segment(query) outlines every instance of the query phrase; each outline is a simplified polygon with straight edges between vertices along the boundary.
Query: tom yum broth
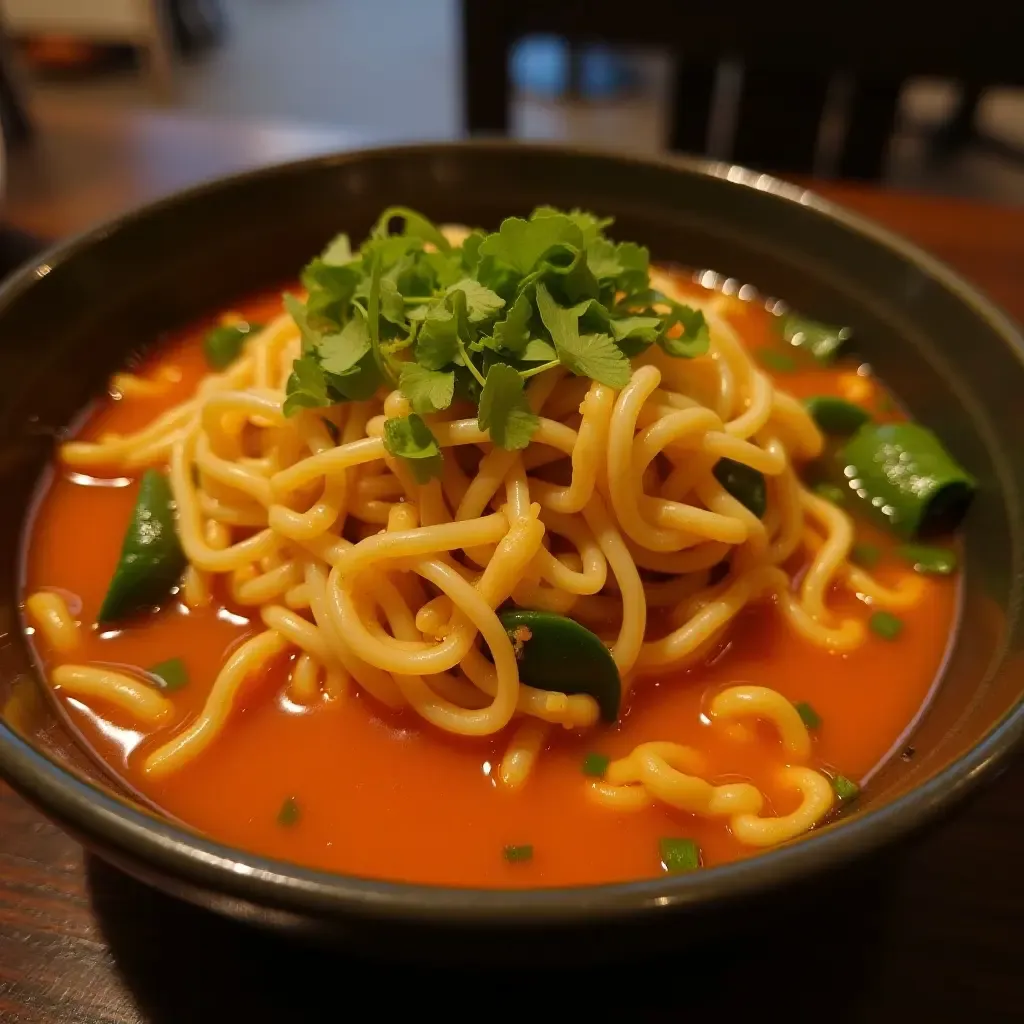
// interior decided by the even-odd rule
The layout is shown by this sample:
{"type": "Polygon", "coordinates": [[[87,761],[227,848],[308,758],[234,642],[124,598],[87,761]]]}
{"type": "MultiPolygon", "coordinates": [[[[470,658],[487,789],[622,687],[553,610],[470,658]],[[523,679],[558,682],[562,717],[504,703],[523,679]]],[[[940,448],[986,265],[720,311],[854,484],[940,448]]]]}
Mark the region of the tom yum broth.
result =
{"type": "Polygon", "coordinates": [[[789,841],[826,822],[857,797],[859,783],[901,740],[933,685],[953,621],[957,556],[950,536],[975,486],[931,432],[906,421],[872,373],[843,352],[846,332],[649,267],[645,248],[606,237],[609,222],[543,208],[492,233],[437,228],[410,210],[388,210],[357,252],[342,235],[309,265],[291,296],[254,299],[165,343],[144,363],[114,378],[77,434],[63,444],[29,530],[24,616],[56,697],[108,767],[175,817],[243,849],[347,873],[421,882],[501,887],[595,883],[708,867],[789,841]]]}

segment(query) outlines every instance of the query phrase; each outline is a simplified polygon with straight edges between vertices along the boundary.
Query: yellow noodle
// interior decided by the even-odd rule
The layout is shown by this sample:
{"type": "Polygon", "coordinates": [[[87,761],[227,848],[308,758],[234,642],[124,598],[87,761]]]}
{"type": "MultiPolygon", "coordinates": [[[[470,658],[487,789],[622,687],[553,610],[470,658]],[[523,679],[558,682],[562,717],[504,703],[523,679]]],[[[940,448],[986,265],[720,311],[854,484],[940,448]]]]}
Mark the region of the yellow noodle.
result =
{"type": "Polygon", "coordinates": [[[174,704],[153,687],[129,675],[100,666],[64,664],[53,669],[51,673],[52,682],[62,690],[74,697],[91,698],[102,700],[127,712],[135,721],[151,725],[158,725],[173,716],[174,704]]]}
{"type": "Polygon", "coordinates": [[[70,654],[79,647],[81,641],[78,622],[71,614],[63,597],[58,593],[51,591],[40,591],[31,595],[25,602],[26,611],[35,628],[40,632],[50,646],[61,654],[70,654]]]}
{"type": "Polygon", "coordinates": [[[145,772],[155,778],[166,774],[193,759],[212,742],[223,729],[233,708],[242,685],[255,674],[263,670],[267,664],[290,647],[289,641],[275,630],[268,630],[248,640],[233,652],[218,675],[199,716],[182,731],[147,756],[144,762],[145,772]]]}
{"type": "Polygon", "coordinates": [[[833,791],[828,779],[820,773],[805,767],[787,767],[779,771],[778,782],[784,788],[798,791],[802,798],[800,806],[792,814],[776,817],[759,817],[756,812],[736,814],[730,821],[730,828],[734,836],[743,844],[761,847],[771,846],[792,839],[814,827],[831,809],[833,802],[833,791]]]}
{"type": "Polygon", "coordinates": [[[517,728],[501,761],[498,772],[500,781],[510,789],[519,789],[524,785],[538,758],[550,731],[550,724],[533,720],[526,720],[517,728]]]}
{"type": "MultiPolygon", "coordinates": [[[[827,601],[837,583],[882,606],[902,609],[919,601],[928,583],[911,574],[892,589],[848,562],[853,536],[850,518],[800,485],[797,465],[822,453],[823,437],[801,402],[777,390],[749,356],[730,318],[730,300],[680,296],[704,312],[712,341],[707,356],[676,360],[655,345],[634,360],[632,376],[620,392],[557,367],[530,378],[525,393],[538,425],[527,449],[509,452],[494,445],[466,401],[425,417],[443,453],[441,479],[421,483],[383,444],[385,420],[410,414],[410,401],[398,391],[334,407],[284,414],[285,386],[303,342],[290,316],[282,315],[248,339],[243,354],[225,372],[206,376],[192,396],[133,434],[65,444],[61,456],[71,468],[133,470],[152,465],[168,467],[186,566],[181,597],[191,609],[208,606],[216,592],[257,611],[266,630],[235,649],[214,682],[201,713],[145,757],[144,768],[154,777],[174,771],[201,753],[224,730],[243,684],[288,650],[295,651],[286,690],[292,701],[318,710],[356,688],[389,708],[405,708],[440,730],[463,736],[504,734],[506,747],[495,777],[506,788],[522,787],[541,756],[553,726],[592,729],[600,712],[593,697],[540,690],[520,679],[515,649],[496,612],[507,602],[572,615],[595,625],[617,665],[625,694],[636,676],[670,673],[710,654],[747,604],[771,595],[786,626],[818,648],[848,652],[865,639],[860,618],[837,619],[827,601]],[[713,470],[724,457],[765,475],[768,507],[759,519],[723,488],[713,470]],[[810,559],[796,586],[787,564],[801,545],[810,559]],[[671,632],[645,636],[651,607],[671,632]]],[[[757,738],[747,718],[772,722],[791,766],[779,769],[779,786],[800,792],[801,806],[789,816],[760,817],[765,796],[750,782],[711,783],[698,753],[673,742],[644,742],[585,787],[588,799],[614,812],[638,811],[657,802],[684,812],[725,819],[740,842],[761,846],[782,842],[816,825],[833,804],[828,779],[802,764],[811,757],[811,737],[788,699],[763,687],[742,685],[725,688],[709,703],[709,716],[738,741],[757,738]]],[[[65,665],[56,670],[84,695],[109,700],[143,720],[169,720],[171,701],[141,682],[107,669],[65,665]]],[[[79,628],[59,595],[43,591],[27,599],[26,614],[59,654],[70,654],[79,643],[79,628]]],[[[111,382],[127,396],[156,393],[176,380],[172,367],[149,381],[123,374],[111,382]]],[[[651,284],[673,295],[673,279],[655,270],[651,284]]]]}

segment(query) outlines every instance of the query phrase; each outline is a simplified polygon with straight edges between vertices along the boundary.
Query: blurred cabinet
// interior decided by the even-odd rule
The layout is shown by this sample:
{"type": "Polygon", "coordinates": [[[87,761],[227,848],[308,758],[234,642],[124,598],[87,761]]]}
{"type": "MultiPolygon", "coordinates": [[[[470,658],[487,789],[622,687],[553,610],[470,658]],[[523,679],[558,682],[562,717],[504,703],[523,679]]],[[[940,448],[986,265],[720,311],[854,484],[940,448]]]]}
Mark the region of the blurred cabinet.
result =
{"type": "Polygon", "coordinates": [[[160,0],[0,0],[0,15],[8,35],[13,37],[48,34],[73,36],[99,43],[125,43],[139,48],[146,53],[148,67],[155,89],[163,95],[171,90],[173,45],[164,3],[160,0]]]}

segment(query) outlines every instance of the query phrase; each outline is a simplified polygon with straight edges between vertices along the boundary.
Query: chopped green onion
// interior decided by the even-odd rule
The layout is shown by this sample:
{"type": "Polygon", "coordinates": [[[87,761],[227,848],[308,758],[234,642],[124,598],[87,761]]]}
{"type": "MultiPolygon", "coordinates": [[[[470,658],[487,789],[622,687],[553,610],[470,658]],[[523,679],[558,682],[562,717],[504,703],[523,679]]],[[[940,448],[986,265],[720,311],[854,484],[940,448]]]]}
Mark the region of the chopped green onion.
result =
{"type": "Polygon", "coordinates": [[[850,328],[834,326],[792,312],[780,316],[780,326],[784,340],[793,346],[803,348],[810,352],[818,362],[827,365],[832,363],[852,334],[850,328]]]}
{"type": "Polygon", "coordinates": [[[148,672],[158,680],[161,689],[167,692],[174,692],[184,687],[189,681],[188,672],[181,658],[175,657],[161,662],[148,668],[148,672]]]}
{"type": "Polygon", "coordinates": [[[277,816],[278,823],[284,826],[289,827],[295,825],[299,820],[301,816],[301,810],[297,800],[294,796],[288,796],[283,802],[277,816]]]}
{"type": "Polygon", "coordinates": [[[840,435],[852,434],[871,418],[869,413],[861,407],[843,399],[831,396],[814,396],[805,400],[805,406],[820,429],[829,434],[840,435]]]}
{"type": "Polygon", "coordinates": [[[877,611],[869,618],[869,628],[878,636],[888,641],[892,641],[898,638],[903,628],[903,621],[891,613],[884,611],[877,611]]]}
{"type": "Polygon", "coordinates": [[[837,775],[831,779],[832,788],[839,800],[845,802],[851,801],[857,797],[860,791],[859,786],[844,776],[837,775]]]}
{"type": "Polygon", "coordinates": [[[762,349],[757,355],[762,364],[767,368],[774,371],[783,373],[792,372],[796,369],[796,361],[790,355],[769,349],[762,349]]]}
{"type": "Polygon", "coordinates": [[[904,545],[897,549],[899,556],[911,563],[917,573],[932,575],[948,575],[954,572],[957,566],[957,557],[955,552],[949,549],[922,545],[904,545]]]}
{"type": "Polygon", "coordinates": [[[846,495],[845,491],[837,485],[826,482],[822,482],[815,485],[813,489],[815,494],[827,501],[837,505],[842,505],[845,503],[846,495]]]}
{"type": "Polygon", "coordinates": [[[531,860],[533,856],[533,848],[532,844],[526,844],[524,845],[505,845],[503,852],[505,860],[509,863],[516,863],[525,862],[531,860]]]}
{"type": "Polygon", "coordinates": [[[700,849],[693,840],[686,838],[662,838],[659,842],[659,846],[661,861],[664,868],[668,873],[682,873],[697,870],[700,866],[700,849]]]}
{"type": "Polygon", "coordinates": [[[852,546],[850,554],[850,560],[861,567],[869,569],[873,568],[879,562],[881,555],[880,548],[874,544],[858,542],[852,546]]]}
{"type": "Polygon", "coordinates": [[[588,776],[602,778],[611,760],[608,756],[598,753],[590,753],[585,758],[583,764],[583,773],[588,776]]]}
{"type": "Polygon", "coordinates": [[[822,722],[821,718],[812,706],[806,702],[797,702],[794,706],[805,726],[809,729],[817,729],[821,726],[822,722]]]}

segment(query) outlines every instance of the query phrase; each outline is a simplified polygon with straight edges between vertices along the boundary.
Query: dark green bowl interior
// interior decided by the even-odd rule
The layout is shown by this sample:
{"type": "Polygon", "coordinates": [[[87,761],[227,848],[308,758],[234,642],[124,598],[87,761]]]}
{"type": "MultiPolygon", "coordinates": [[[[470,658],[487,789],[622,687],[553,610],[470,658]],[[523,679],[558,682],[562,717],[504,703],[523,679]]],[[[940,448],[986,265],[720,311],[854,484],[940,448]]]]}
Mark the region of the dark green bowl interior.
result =
{"type": "Polygon", "coordinates": [[[335,877],[261,860],[191,835],[112,797],[57,721],[39,719],[30,746],[0,727],[0,771],[55,819],[128,870],[170,889],[237,912],[239,905],[273,906],[296,918],[345,916],[471,923],[569,922],[725,901],[841,861],[916,827],[1000,761],[1024,729],[1021,699],[1019,593],[1024,455],[1016,442],[1024,427],[1022,340],[1010,323],[947,269],[905,243],[790,186],[745,171],[691,162],[648,162],[538,147],[479,143],[375,151],[288,165],[212,184],[166,200],[60,247],[7,283],[0,295],[0,454],[6,498],[0,506],[0,614],[6,639],[0,654],[0,703],[13,682],[33,675],[18,616],[19,545],[27,507],[56,437],[128,358],[161,335],[254,290],[292,280],[306,260],[340,229],[360,238],[383,208],[397,203],[421,209],[436,220],[495,226],[501,218],[543,204],[581,207],[617,218],[613,234],[648,244],[655,259],[720,271],[820,318],[852,325],[861,351],[917,419],[933,429],[981,484],[966,526],[966,570],[960,622],[937,694],[912,737],[917,754],[909,763],[895,757],[872,781],[856,814],[806,839],[749,861],[677,879],[576,890],[518,893],[453,891],[335,877]]]}

